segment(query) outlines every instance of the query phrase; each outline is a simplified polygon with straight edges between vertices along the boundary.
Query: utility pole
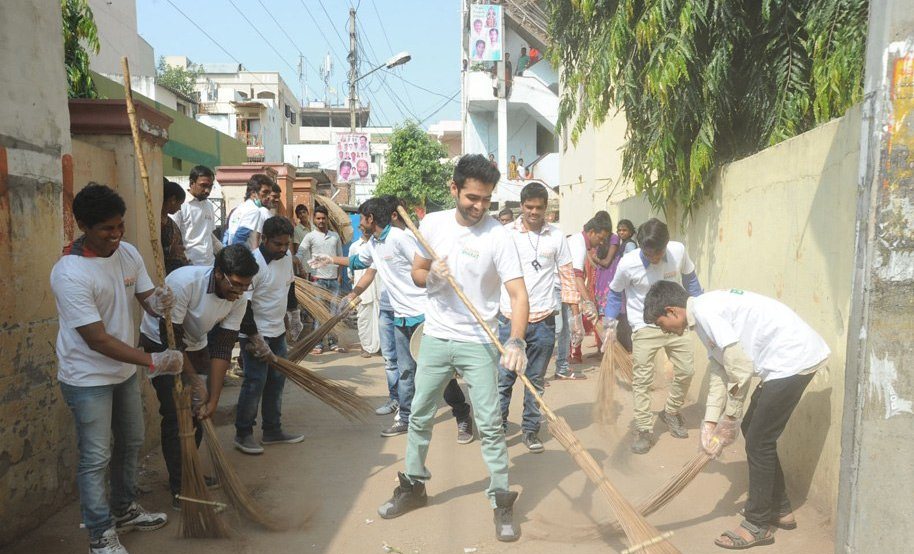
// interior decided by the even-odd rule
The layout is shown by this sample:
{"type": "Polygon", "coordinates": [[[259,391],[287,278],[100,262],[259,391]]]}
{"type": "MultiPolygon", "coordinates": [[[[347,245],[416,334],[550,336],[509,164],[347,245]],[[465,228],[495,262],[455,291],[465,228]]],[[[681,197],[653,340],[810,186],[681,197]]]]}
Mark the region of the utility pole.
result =
{"type": "Polygon", "coordinates": [[[356,86],[357,56],[356,33],[356,9],[350,8],[349,32],[350,40],[350,50],[348,58],[350,63],[349,82],[349,98],[350,120],[350,132],[356,133],[356,86]]]}

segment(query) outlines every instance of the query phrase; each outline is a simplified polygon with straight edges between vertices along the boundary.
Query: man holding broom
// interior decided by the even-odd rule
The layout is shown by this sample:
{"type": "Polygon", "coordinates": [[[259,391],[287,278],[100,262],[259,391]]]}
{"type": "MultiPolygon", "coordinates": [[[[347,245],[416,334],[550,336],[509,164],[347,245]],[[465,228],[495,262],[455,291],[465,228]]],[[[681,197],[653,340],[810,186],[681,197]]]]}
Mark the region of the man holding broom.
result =
{"type": "Polygon", "coordinates": [[[667,225],[654,217],[639,228],[638,243],[642,246],[622,256],[611,284],[605,311],[605,347],[611,347],[624,297],[628,320],[633,331],[633,370],[632,389],[634,401],[634,417],[635,437],[631,447],[633,453],[645,455],[653,445],[653,419],[651,411],[651,389],[655,370],[654,361],[658,350],[663,349],[673,364],[674,374],[665,408],[658,416],[668,427],[674,438],[688,438],[688,432],[680,412],[694,372],[691,342],[689,336],[669,336],[653,325],[646,322],[643,316],[644,300],[650,286],[658,281],[680,279],[692,297],[703,293],[694,268],[683,243],[670,241],[667,225]]]}
{"type": "Polygon", "coordinates": [[[735,530],[726,532],[715,541],[718,546],[728,549],[743,549],[775,542],[772,527],[792,529],[797,526],[786,492],[784,474],[777,455],[777,441],[807,386],[818,370],[825,367],[830,352],[824,340],[790,308],[773,299],[738,289],[713,291],[692,299],[679,284],[661,281],[653,285],[645,298],[644,322],[655,323],[665,333],[680,335],[693,328],[708,351],[710,380],[704,420],[701,429],[701,446],[708,454],[714,456],[736,439],[739,431],[738,424],[754,373],[762,379],[753,394],[741,426],[749,468],[749,492],[743,515],[745,519],[735,530]]]}
{"type": "MultiPolygon", "coordinates": [[[[394,326],[396,353],[399,375],[397,386],[397,397],[399,401],[399,416],[392,426],[382,431],[381,436],[389,437],[407,433],[415,388],[416,364],[409,347],[412,336],[424,321],[427,304],[427,292],[414,283],[411,274],[413,260],[419,248],[414,235],[392,224],[392,215],[396,210],[399,201],[391,196],[369,199],[360,206],[360,227],[363,233],[372,237],[362,250],[348,258],[316,255],[309,263],[311,267],[318,268],[330,263],[367,271],[350,293],[340,302],[343,307],[353,298],[366,290],[378,272],[387,286],[391,304],[394,309],[394,326]]],[[[450,405],[457,424],[457,442],[463,444],[473,442],[473,427],[470,415],[471,409],[456,379],[452,378],[447,384],[443,393],[445,401],[450,405]]]]}
{"type": "Polygon", "coordinates": [[[377,509],[386,520],[428,504],[425,484],[432,476],[425,466],[438,399],[456,372],[467,382],[485,462],[491,475],[486,493],[494,512],[497,540],[514,542],[521,534],[513,519],[513,506],[518,494],[508,490],[508,457],[498,400],[497,379],[498,349],[448,282],[450,274],[492,330],[496,323],[502,283],[510,299],[512,317],[510,337],[504,345],[506,352],[500,364],[510,371],[523,372],[527,363],[524,338],[529,314],[528,300],[517,250],[506,229],[486,213],[501,173],[481,155],[466,155],[457,162],[450,187],[457,204],[456,209],[430,214],[423,220],[420,232],[440,259],[432,264],[433,253],[421,248],[413,260],[412,277],[416,285],[427,288],[428,301],[424,334],[421,342],[408,435],[405,472],[398,473],[400,483],[390,500],[377,509]]]}
{"type": "MultiPolygon", "coordinates": [[[[169,274],[165,281],[175,298],[171,314],[177,347],[184,351],[184,379],[191,388],[194,408],[199,417],[208,417],[215,411],[247,304],[243,297],[260,268],[245,244],[236,244],[224,248],[216,254],[214,266],[188,266],[180,268],[169,274]],[[207,387],[202,376],[208,373],[209,378],[207,387]]],[[[162,450],[168,472],[174,507],[180,510],[180,504],[175,497],[181,490],[181,446],[179,433],[177,408],[173,398],[174,378],[169,375],[151,379],[160,403],[162,450]]],[[[148,353],[165,350],[165,324],[162,318],[146,313],[141,324],[140,344],[148,353]]],[[[202,429],[197,426],[196,441],[198,446],[202,438],[202,429]]]]}
{"type": "Polygon", "coordinates": [[[295,295],[292,256],[288,255],[293,233],[292,223],[284,217],[274,215],[263,224],[262,243],[253,255],[259,269],[254,277],[251,290],[245,294],[249,304],[240,330],[245,334],[240,340],[243,359],[244,377],[237,403],[234,447],[245,454],[261,454],[264,450],[252,435],[259,404],[261,404],[263,445],[301,443],[304,439],[304,435],[284,433],[281,424],[281,408],[285,376],[268,363],[278,357],[285,357],[287,349],[286,334],[294,341],[303,329],[300,313],[295,295]]]}
{"type": "Polygon", "coordinates": [[[161,313],[172,304],[173,296],[164,288],[154,289],[137,248],[121,240],[125,229],[126,203],[115,191],[103,185],[90,183],[75,196],[72,206],[73,215],[83,235],[68,245],[52,270],[50,280],[59,315],[59,328],[56,349],[59,364],[58,379],[64,399],[74,416],[79,456],[77,474],[82,520],[89,534],[91,554],[128,554],[118,539],[118,532],[159,529],[167,523],[166,514],[146,512],[136,501],[137,458],[145,439],[140,381],[136,366],[146,368],[150,377],[181,373],[183,357],[179,351],[163,349],[150,355],[134,347],[135,325],[130,312],[130,296],[134,297],[148,313],[161,313]],[[106,483],[110,469],[110,494],[106,494],[106,483]]]}
{"type": "MultiPolygon", "coordinates": [[[[560,284],[562,303],[570,306],[577,322],[581,321],[579,307],[580,295],[576,287],[570,252],[565,238],[559,229],[544,220],[549,194],[542,184],[533,182],[526,185],[520,192],[521,216],[505,227],[514,243],[519,255],[530,307],[525,338],[528,363],[525,373],[541,396],[544,391],[545,373],[555,345],[555,313],[556,309],[554,289],[560,284]]],[[[545,450],[538,434],[541,421],[540,410],[531,392],[525,388],[522,427],[524,444],[530,452],[540,453],[545,450]]],[[[517,373],[499,366],[499,384],[501,415],[506,430],[510,402],[517,373]]],[[[499,320],[499,339],[503,342],[508,340],[511,330],[511,311],[510,296],[502,289],[499,320]]],[[[584,327],[580,324],[572,330],[576,342],[580,342],[584,327]]]]}

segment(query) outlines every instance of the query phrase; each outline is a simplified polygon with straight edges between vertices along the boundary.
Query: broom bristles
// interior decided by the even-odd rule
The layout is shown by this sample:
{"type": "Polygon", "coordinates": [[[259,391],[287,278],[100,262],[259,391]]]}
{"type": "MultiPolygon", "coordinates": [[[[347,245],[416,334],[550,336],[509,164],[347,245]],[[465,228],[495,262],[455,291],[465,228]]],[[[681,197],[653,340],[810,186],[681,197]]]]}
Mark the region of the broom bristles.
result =
{"type": "Polygon", "coordinates": [[[358,306],[361,301],[357,296],[349,304],[345,310],[331,317],[318,328],[292,345],[288,350],[285,358],[294,362],[299,362],[305,358],[311,351],[338,323],[346,318],[351,310],[358,306]]]}
{"type": "MultiPolygon", "coordinates": [[[[248,519],[271,531],[282,531],[288,529],[288,526],[280,524],[266,513],[256,500],[250,495],[238,476],[231,466],[220,444],[213,425],[209,418],[201,422],[206,439],[207,448],[211,457],[218,478],[229,500],[239,514],[248,519]]],[[[184,503],[185,507],[192,503],[184,503]]]]}
{"type": "Polygon", "coordinates": [[[300,387],[351,421],[366,422],[366,415],[372,411],[370,405],[361,397],[349,388],[336,382],[326,379],[307,369],[286,359],[278,358],[269,364],[276,369],[300,387]]]}
{"type": "Polygon", "coordinates": [[[182,502],[180,531],[184,538],[224,538],[230,536],[225,524],[215,509],[215,505],[207,502],[211,502],[198,453],[191,411],[191,391],[187,387],[181,392],[173,389],[173,395],[177,410],[181,451],[182,453],[181,496],[198,500],[203,502],[182,502]]]}
{"type": "Polygon", "coordinates": [[[618,413],[614,400],[615,383],[618,376],[624,376],[627,371],[630,380],[633,368],[631,356],[618,341],[613,341],[612,345],[605,348],[600,366],[597,400],[594,407],[594,418],[598,423],[611,424],[615,423],[618,413]]]}

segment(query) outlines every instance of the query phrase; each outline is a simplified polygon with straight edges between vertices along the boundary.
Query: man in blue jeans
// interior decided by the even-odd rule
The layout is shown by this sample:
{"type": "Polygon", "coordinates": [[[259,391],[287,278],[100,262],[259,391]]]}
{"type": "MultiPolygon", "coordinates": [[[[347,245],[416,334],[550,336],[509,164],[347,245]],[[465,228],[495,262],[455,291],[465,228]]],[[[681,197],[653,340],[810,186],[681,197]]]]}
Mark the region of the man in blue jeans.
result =
{"type": "Polygon", "coordinates": [[[282,429],[281,418],[282,394],[286,377],[268,363],[278,357],[285,357],[287,349],[286,336],[287,330],[294,341],[302,331],[301,318],[294,292],[294,278],[292,256],[288,255],[293,233],[292,223],[284,217],[275,216],[266,220],[263,227],[263,242],[253,254],[259,268],[252,282],[252,289],[245,294],[249,302],[240,330],[246,335],[241,338],[241,350],[244,360],[244,378],[237,402],[234,447],[245,454],[262,454],[264,450],[254,437],[253,432],[259,404],[262,416],[263,445],[301,443],[304,439],[304,435],[287,433],[282,429]]]}
{"type": "Polygon", "coordinates": [[[72,211],[82,235],[66,247],[61,258],[53,267],[50,278],[59,316],[59,329],[56,346],[59,367],[57,376],[65,402],[74,414],[78,452],[77,482],[82,520],[89,534],[90,554],[128,554],[117,537],[119,532],[159,529],[167,523],[166,514],[146,512],[137,502],[137,459],[144,440],[143,408],[137,366],[145,368],[150,376],[180,374],[183,367],[183,355],[174,349],[150,354],[135,348],[135,326],[130,312],[132,295],[148,313],[160,313],[171,306],[174,297],[166,288],[154,289],[137,248],[121,240],[124,233],[125,202],[116,192],[106,186],[90,183],[73,200],[72,211]],[[105,491],[110,469],[110,495],[105,491]]]}
{"type": "Polygon", "coordinates": [[[389,395],[387,401],[374,411],[378,415],[387,415],[395,413],[399,407],[398,385],[399,375],[394,329],[394,313],[385,284],[381,280],[380,289],[379,332],[382,356],[385,361],[385,370],[389,395]]]}
{"type": "MultiPolygon", "coordinates": [[[[314,209],[313,221],[314,229],[306,235],[299,247],[297,255],[306,269],[308,262],[315,256],[321,255],[341,257],[343,253],[341,239],[337,233],[329,229],[329,214],[325,206],[317,205],[314,209]]],[[[334,264],[329,264],[318,268],[311,268],[311,274],[317,285],[338,296],[342,285],[344,271],[341,266],[334,264]]],[[[338,344],[336,334],[330,333],[327,337],[328,346],[332,351],[340,353],[345,352],[344,348],[338,344]]],[[[323,341],[312,350],[312,354],[321,354],[324,349],[323,341]]],[[[320,326],[319,322],[315,319],[314,330],[320,326]]]]}
{"type": "MultiPolygon", "coordinates": [[[[521,217],[505,227],[517,248],[530,307],[525,336],[527,363],[525,374],[539,394],[543,395],[545,373],[554,349],[556,333],[555,299],[554,290],[559,285],[562,304],[571,305],[573,310],[578,310],[579,294],[575,285],[570,253],[566,239],[559,228],[545,221],[548,193],[541,183],[529,183],[521,191],[521,217]]],[[[541,418],[541,413],[532,393],[525,389],[522,427],[524,444],[531,453],[543,453],[544,447],[538,435],[541,418]]],[[[499,365],[499,390],[502,421],[506,431],[512,391],[517,378],[517,373],[499,365]]],[[[507,290],[502,290],[499,321],[499,339],[504,344],[510,337],[512,308],[507,290]]],[[[584,329],[580,328],[577,336],[582,335],[584,329]]]]}

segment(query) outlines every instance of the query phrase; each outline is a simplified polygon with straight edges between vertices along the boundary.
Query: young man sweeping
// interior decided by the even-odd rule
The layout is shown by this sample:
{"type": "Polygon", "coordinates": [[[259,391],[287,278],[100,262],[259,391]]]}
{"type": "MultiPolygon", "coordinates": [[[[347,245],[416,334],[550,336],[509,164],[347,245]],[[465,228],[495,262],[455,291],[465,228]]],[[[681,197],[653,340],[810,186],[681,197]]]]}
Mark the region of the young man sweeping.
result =
{"type": "Polygon", "coordinates": [[[674,366],[674,378],[671,384],[665,408],[658,415],[675,438],[688,438],[688,432],[680,412],[694,372],[692,348],[689,335],[671,336],[664,333],[656,326],[646,323],[643,316],[644,299],[651,285],[659,281],[681,280],[691,296],[698,296],[703,292],[694,268],[683,243],[670,241],[667,225],[654,217],[640,226],[637,240],[641,246],[622,257],[610,286],[610,293],[606,304],[604,321],[606,336],[603,343],[608,347],[613,342],[624,297],[626,304],[628,321],[633,331],[633,383],[635,437],[630,450],[637,454],[646,454],[653,445],[653,416],[651,410],[651,391],[655,370],[654,360],[658,350],[663,349],[674,366]]]}
{"type": "Polygon", "coordinates": [[[258,269],[250,290],[244,294],[249,303],[240,329],[244,334],[240,342],[243,359],[244,377],[237,403],[234,447],[245,454],[261,454],[265,449],[252,435],[259,404],[261,411],[262,445],[301,443],[304,439],[304,435],[287,433],[282,429],[281,418],[282,396],[286,376],[268,364],[277,357],[285,357],[287,350],[286,336],[287,330],[292,340],[296,339],[303,329],[300,312],[295,296],[292,257],[289,253],[293,232],[292,223],[284,217],[274,216],[264,222],[261,246],[253,253],[258,269]]]}
{"type": "MultiPolygon", "coordinates": [[[[199,417],[207,417],[215,411],[246,307],[243,295],[250,285],[259,268],[251,253],[243,243],[224,247],[215,257],[214,266],[189,266],[180,268],[168,275],[165,282],[175,296],[171,315],[177,346],[186,355],[185,372],[186,385],[191,387],[194,408],[199,417]],[[203,377],[208,373],[208,388],[203,377]],[[212,339],[207,334],[212,330],[212,339]]],[[[173,398],[174,378],[168,375],[151,379],[160,403],[162,450],[169,476],[169,484],[173,497],[181,491],[181,451],[177,412],[173,398]]],[[[149,353],[163,350],[166,344],[164,319],[147,313],[142,319],[140,343],[149,353]]],[[[202,429],[198,427],[195,435],[198,446],[202,437],[202,429]]],[[[174,507],[179,508],[180,504],[175,500],[174,507]]]]}
{"type": "MultiPolygon", "coordinates": [[[[343,252],[341,239],[338,233],[329,229],[330,217],[327,208],[320,205],[315,205],[313,219],[314,229],[305,236],[299,248],[297,255],[305,268],[312,257],[319,255],[341,257],[343,252]]],[[[339,294],[343,279],[342,267],[337,264],[329,264],[312,270],[312,275],[317,285],[329,291],[335,295],[339,294]]],[[[344,353],[346,348],[338,344],[336,334],[330,333],[327,337],[327,342],[330,349],[335,352],[344,353]]],[[[314,355],[323,353],[324,348],[323,341],[316,345],[312,352],[314,355]]],[[[319,322],[315,320],[314,329],[319,328],[319,322]]]]}
{"type": "MultiPolygon", "coordinates": [[[[412,402],[415,390],[416,362],[409,347],[413,335],[426,318],[427,304],[426,290],[416,285],[412,278],[413,261],[419,248],[415,238],[411,233],[391,224],[391,215],[396,209],[397,201],[394,197],[371,198],[360,206],[360,227],[363,233],[372,237],[365,248],[349,258],[318,256],[311,260],[312,267],[333,263],[358,269],[365,269],[366,273],[342,303],[348,303],[350,299],[362,293],[379,272],[383,281],[388,284],[388,292],[394,311],[394,326],[396,353],[399,374],[397,396],[399,400],[399,416],[393,425],[382,431],[381,435],[387,437],[408,433],[412,402]]],[[[471,409],[455,378],[446,384],[443,394],[457,422],[457,442],[463,444],[473,441],[473,427],[470,415],[471,409]]]]}
{"type": "Polygon", "coordinates": [[[135,325],[130,312],[132,296],[149,312],[162,311],[174,300],[166,289],[155,289],[136,247],[121,240],[125,230],[126,203],[114,190],[91,182],[74,197],[72,208],[75,220],[83,235],[68,245],[52,270],[50,280],[59,315],[59,332],[57,337],[58,379],[64,399],[74,416],[79,457],[77,475],[82,520],[89,534],[90,554],[128,554],[117,537],[119,532],[158,529],[167,523],[166,514],[146,512],[136,501],[137,460],[144,440],[143,410],[138,366],[145,368],[149,376],[179,374],[182,370],[183,355],[173,349],[151,354],[135,348],[135,325]],[[110,471],[110,491],[105,491],[110,471]]]}
{"type": "Polygon", "coordinates": [[[498,350],[448,282],[447,277],[451,275],[491,328],[495,328],[502,283],[510,298],[512,316],[510,337],[504,344],[506,351],[500,362],[509,371],[524,371],[527,364],[524,339],[529,312],[527,295],[516,247],[505,229],[486,213],[501,173],[481,155],[466,155],[457,162],[450,187],[458,208],[428,215],[422,222],[420,231],[441,259],[433,264],[430,252],[420,249],[413,260],[412,277],[416,285],[427,288],[428,300],[424,333],[421,342],[408,435],[405,472],[398,474],[400,483],[390,500],[377,509],[383,518],[393,518],[427,504],[425,484],[432,476],[425,464],[438,399],[456,372],[467,382],[484,459],[489,471],[490,481],[486,492],[494,512],[497,540],[516,541],[521,534],[513,519],[513,506],[518,494],[508,490],[508,458],[498,399],[497,382],[498,350]]]}
{"type": "Polygon", "coordinates": [[[749,468],[749,490],[744,512],[745,520],[735,529],[724,533],[714,543],[725,549],[743,549],[775,542],[772,527],[794,529],[796,523],[786,491],[784,474],[777,454],[777,441],[807,386],[817,371],[825,367],[830,352],[824,340],[790,308],[771,298],[736,289],[709,292],[693,299],[677,283],[659,282],[653,285],[645,298],[644,315],[645,322],[656,323],[663,332],[679,335],[692,328],[708,351],[710,380],[706,409],[701,435],[702,449],[714,456],[736,439],[740,416],[749,468]],[[753,374],[761,378],[743,417],[743,406],[753,374]]]}
{"type": "MultiPolygon", "coordinates": [[[[545,374],[555,346],[556,324],[556,310],[554,290],[557,285],[561,287],[561,303],[571,306],[577,326],[573,331],[579,343],[583,333],[579,309],[580,295],[576,287],[569,248],[566,239],[559,229],[544,221],[549,194],[541,183],[529,183],[520,192],[521,216],[506,227],[519,255],[530,308],[525,336],[527,363],[526,375],[539,393],[543,395],[545,374]]],[[[532,393],[524,388],[524,403],[522,425],[523,443],[533,454],[545,451],[538,434],[541,422],[541,413],[532,393]]],[[[517,373],[499,366],[499,385],[501,416],[506,430],[510,403],[517,373]]],[[[502,290],[499,317],[499,339],[503,342],[508,341],[511,331],[511,303],[506,290],[502,290]]]]}

